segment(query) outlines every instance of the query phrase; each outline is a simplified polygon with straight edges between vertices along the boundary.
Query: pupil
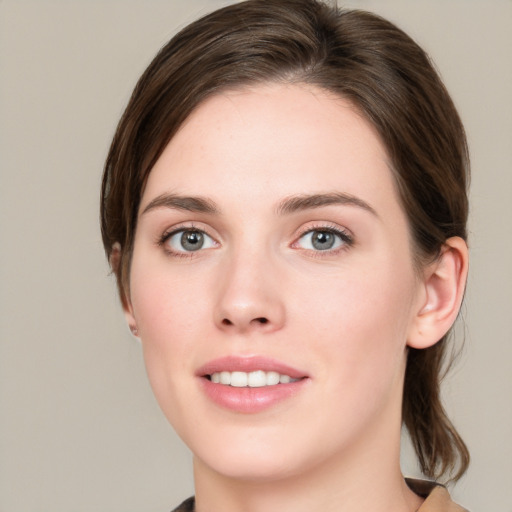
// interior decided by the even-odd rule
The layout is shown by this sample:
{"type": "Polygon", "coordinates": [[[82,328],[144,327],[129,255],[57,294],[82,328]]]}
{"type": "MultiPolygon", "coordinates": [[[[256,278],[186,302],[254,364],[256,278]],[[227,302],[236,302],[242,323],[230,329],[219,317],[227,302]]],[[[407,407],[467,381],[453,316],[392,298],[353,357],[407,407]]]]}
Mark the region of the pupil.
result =
{"type": "Polygon", "coordinates": [[[325,231],[319,231],[314,233],[312,240],[312,243],[315,248],[319,250],[327,250],[333,247],[335,240],[333,234],[325,231]]]}
{"type": "Polygon", "coordinates": [[[202,246],[204,242],[204,238],[202,233],[195,231],[189,231],[183,233],[181,237],[181,243],[184,249],[188,251],[195,251],[199,250],[202,246]]]}

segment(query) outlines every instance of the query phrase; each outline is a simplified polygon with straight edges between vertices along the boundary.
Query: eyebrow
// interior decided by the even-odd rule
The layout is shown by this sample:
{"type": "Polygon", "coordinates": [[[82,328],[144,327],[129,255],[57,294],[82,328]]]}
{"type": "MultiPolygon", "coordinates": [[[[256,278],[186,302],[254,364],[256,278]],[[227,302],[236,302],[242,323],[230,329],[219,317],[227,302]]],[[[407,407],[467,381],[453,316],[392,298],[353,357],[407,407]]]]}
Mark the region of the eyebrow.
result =
{"type": "MultiPolygon", "coordinates": [[[[332,193],[312,194],[307,194],[292,196],[285,199],[278,204],[275,212],[279,215],[285,215],[294,213],[300,211],[318,208],[333,205],[343,205],[354,206],[367,211],[378,218],[378,215],[374,208],[370,206],[367,202],[353,195],[339,192],[330,192],[332,193]]],[[[142,212],[142,215],[152,210],[163,207],[178,210],[219,215],[220,211],[213,201],[207,198],[196,196],[185,196],[169,193],[165,193],[158,196],[147,205],[142,212]]]]}
{"type": "Polygon", "coordinates": [[[155,198],[146,206],[142,212],[142,215],[152,210],[162,207],[186,211],[213,214],[218,214],[219,210],[213,201],[203,197],[185,196],[169,193],[164,193],[155,198]]]}
{"type": "Polygon", "coordinates": [[[277,213],[281,215],[289,214],[304,210],[319,208],[332,205],[345,205],[357,207],[367,211],[373,215],[379,217],[375,209],[363,200],[350,194],[335,192],[330,193],[293,196],[285,199],[278,204],[277,213]]]}

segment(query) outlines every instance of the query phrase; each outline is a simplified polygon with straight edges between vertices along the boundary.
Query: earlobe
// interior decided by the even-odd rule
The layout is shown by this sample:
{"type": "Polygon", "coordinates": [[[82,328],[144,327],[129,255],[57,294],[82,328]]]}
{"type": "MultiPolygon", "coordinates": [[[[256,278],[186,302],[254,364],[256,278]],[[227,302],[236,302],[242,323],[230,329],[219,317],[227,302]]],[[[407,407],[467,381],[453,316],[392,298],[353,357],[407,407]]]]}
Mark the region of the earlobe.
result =
{"type": "Polygon", "coordinates": [[[133,308],[131,303],[129,299],[125,299],[123,302],[123,310],[125,319],[132,334],[137,338],[139,337],[139,330],[137,326],[137,322],[133,313],[133,308]]]}
{"type": "Polygon", "coordinates": [[[468,269],[468,249],[465,241],[459,237],[452,237],[447,240],[443,246],[440,255],[433,264],[428,266],[425,270],[425,275],[423,280],[422,301],[412,323],[408,338],[408,346],[419,349],[426,348],[435,344],[445,335],[456,320],[463,299],[468,269]]]}
{"type": "Polygon", "coordinates": [[[123,309],[126,321],[131,332],[134,337],[139,338],[139,334],[136,320],[133,313],[133,309],[130,301],[126,299],[123,302],[123,309]]]}
{"type": "Polygon", "coordinates": [[[130,298],[125,296],[122,301],[124,315],[129,328],[134,337],[139,338],[139,333],[130,298]]]}
{"type": "MultiPolygon", "coordinates": [[[[133,335],[138,338],[139,336],[137,325],[136,321],[133,314],[133,308],[130,299],[122,292],[123,296],[121,297],[121,301],[126,321],[133,335]]],[[[113,272],[117,275],[121,259],[122,252],[120,243],[117,242],[113,244],[111,253],[109,259],[109,263],[113,272]]]]}

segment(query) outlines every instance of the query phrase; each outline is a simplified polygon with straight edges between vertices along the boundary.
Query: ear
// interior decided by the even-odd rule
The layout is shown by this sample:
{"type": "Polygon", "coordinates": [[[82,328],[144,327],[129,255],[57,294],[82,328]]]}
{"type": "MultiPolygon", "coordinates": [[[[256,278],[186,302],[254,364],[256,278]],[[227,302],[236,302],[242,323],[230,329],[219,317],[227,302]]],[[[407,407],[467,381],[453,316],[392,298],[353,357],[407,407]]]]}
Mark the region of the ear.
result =
{"type": "MultiPolygon", "coordinates": [[[[130,298],[122,287],[118,287],[121,295],[121,301],[126,321],[132,333],[135,337],[138,337],[138,330],[136,321],[133,313],[133,309],[130,298]]],[[[111,253],[109,258],[109,262],[112,270],[116,275],[121,261],[122,250],[119,241],[113,244],[111,253]]]]}
{"type": "Polygon", "coordinates": [[[417,312],[412,322],[408,338],[408,346],[419,349],[423,349],[434,345],[445,335],[456,320],[463,298],[468,270],[468,250],[466,242],[461,237],[452,237],[447,240],[443,246],[440,255],[435,262],[426,267],[422,280],[421,295],[417,312]]]}

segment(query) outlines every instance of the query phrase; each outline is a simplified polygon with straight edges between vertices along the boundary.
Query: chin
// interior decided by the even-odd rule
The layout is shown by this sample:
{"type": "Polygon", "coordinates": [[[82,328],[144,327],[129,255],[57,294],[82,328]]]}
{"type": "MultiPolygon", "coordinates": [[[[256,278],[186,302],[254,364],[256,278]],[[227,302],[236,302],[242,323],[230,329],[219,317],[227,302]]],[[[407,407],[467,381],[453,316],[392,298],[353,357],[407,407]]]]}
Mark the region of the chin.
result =
{"type": "Polygon", "coordinates": [[[274,482],[296,477],[328,461],[341,443],[334,444],[331,437],[323,440],[307,429],[302,430],[288,425],[284,428],[265,428],[260,425],[260,429],[255,427],[233,428],[222,428],[216,431],[202,432],[199,437],[184,439],[195,456],[195,464],[227,479],[258,483],[274,482]]]}
{"type": "Polygon", "coordinates": [[[292,476],[297,472],[295,468],[300,467],[299,461],[291,460],[278,452],[267,453],[249,454],[228,450],[232,453],[223,453],[219,455],[212,456],[208,454],[202,459],[196,456],[199,463],[206,466],[212,471],[228,479],[261,483],[281,480],[292,476]]]}

